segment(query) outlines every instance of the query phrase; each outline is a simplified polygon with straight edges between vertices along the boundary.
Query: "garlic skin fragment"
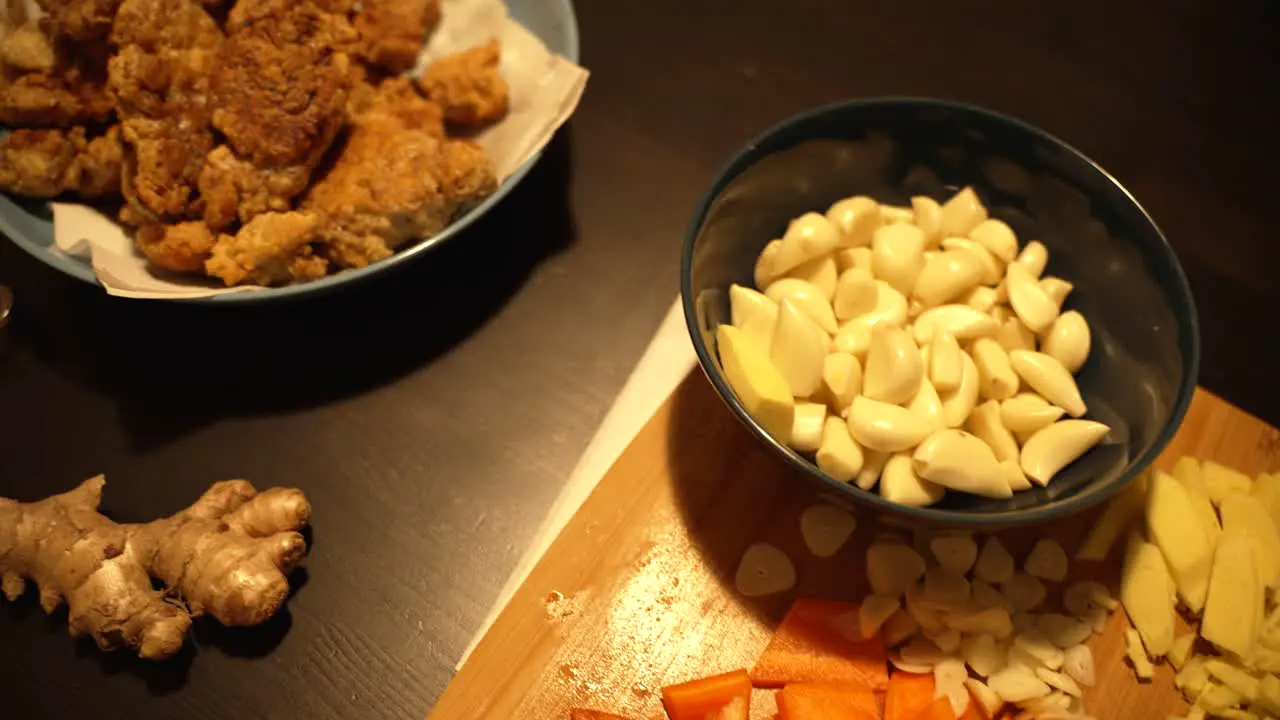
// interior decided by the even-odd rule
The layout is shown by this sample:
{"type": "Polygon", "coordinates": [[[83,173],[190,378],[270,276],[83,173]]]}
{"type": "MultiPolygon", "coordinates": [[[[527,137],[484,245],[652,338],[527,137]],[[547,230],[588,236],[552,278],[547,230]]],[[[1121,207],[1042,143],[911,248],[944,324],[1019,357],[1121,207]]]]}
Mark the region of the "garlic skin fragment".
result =
{"type": "Polygon", "coordinates": [[[778,319],[769,350],[769,359],[785,380],[793,397],[809,397],[818,389],[829,342],[825,333],[788,298],[783,300],[780,306],[778,319]]]}
{"type": "Polygon", "coordinates": [[[935,332],[944,330],[954,336],[957,341],[966,341],[981,337],[989,337],[994,335],[998,329],[998,325],[990,315],[963,304],[947,304],[928,309],[917,317],[912,327],[912,332],[918,345],[925,345],[931,342],[935,332]]]}
{"type": "Polygon", "coordinates": [[[873,235],[872,250],[872,270],[875,277],[888,283],[896,290],[906,296],[910,296],[924,265],[923,253],[925,241],[923,233],[915,226],[904,223],[896,223],[878,228],[873,235]]]}
{"type": "Polygon", "coordinates": [[[833,309],[836,319],[842,322],[872,312],[879,304],[879,291],[875,280],[868,269],[854,267],[844,271],[838,277],[833,298],[833,309]]]}
{"type": "Polygon", "coordinates": [[[790,301],[825,332],[829,335],[836,333],[839,329],[832,307],[824,293],[813,284],[800,279],[787,277],[782,278],[771,284],[765,292],[766,296],[781,306],[784,301],[790,301]]]}
{"type": "Polygon", "coordinates": [[[1091,333],[1086,319],[1077,311],[1072,310],[1061,314],[1050,327],[1041,342],[1042,351],[1059,361],[1070,373],[1077,373],[1088,357],[1091,347],[1091,333]]]}
{"type": "Polygon", "coordinates": [[[1003,221],[993,218],[988,218],[970,231],[969,238],[977,242],[1006,264],[1014,260],[1018,251],[1017,238],[1012,229],[1003,221]]]}
{"type": "Polygon", "coordinates": [[[939,232],[944,236],[967,236],[988,217],[988,212],[972,187],[966,186],[941,205],[939,217],[939,232]]]}
{"type": "Polygon", "coordinates": [[[918,445],[932,430],[928,422],[903,407],[870,399],[864,395],[856,398],[851,405],[848,422],[851,434],[858,443],[867,448],[890,453],[899,452],[918,445]]]}
{"type": "Polygon", "coordinates": [[[944,329],[935,331],[929,347],[929,377],[935,389],[940,393],[954,390],[960,385],[963,373],[963,365],[959,343],[949,331],[944,329]]]}
{"type": "Polygon", "coordinates": [[[925,507],[939,502],[945,496],[945,488],[918,477],[914,471],[911,455],[903,453],[896,453],[889,458],[879,479],[879,492],[886,500],[909,507],[925,507]]]}
{"type": "Polygon", "coordinates": [[[911,400],[918,393],[924,374],[924,365],[919,351],[908,333],[903,329],[885,326],[875,326],[872,331],[872,339],[863,376],[863,394],[870,399],[893,404],[902,404],[911,400]]]}
{"type": "Polygon", "coordinates": [[[1082,398],[1078,387],[1073,377],[1059,361],[1044,353],[1018,350],[1009,353],[1009,360],[1014,371],[1034,390],[1051,403],[1062,408],[1073,418],[1079,418],[1087,412],[1087,407],[1082,398]]]}
{"type": "Polygon", "coordinates": [[[1021,467],[1028,478],[1045,487],[1059,471],[1080,457],[1100,441],[1111,430],[1107,425],[1089,420],[1062,420],[1046,427],[1031,435],[1022,448],[1020,458],[1021,467]]]}
{"type": "Polygon", "coordinates": [[[777,272],[785,274],[803,263],[829,254],[834,251],[841,238],[841,232],[833,223],[821,214],[809,212],[791,221],[782,239],[782,244],[773,260],[773,269],[777,272]]]}
{"type": "Polygon", "coordinates": [[[835,416],[828,415],[824,421],[821,441],[815,455],[816,463],[821,470],[837,481],[847,483],[855,479],[864,467],[864,455],[862,450],[853,439],[844,420],[835,416]]]}
{"type": "Polygon", "coordinates": [[[1039,279],[1047,266],[1048,258],[1047,248],[1039,241],[1033,240],[1025,246],[1014,262],[1027,270],[1033,279],[1039,279]]]}
{"type": "Polygon", "coordinates": [[[881,225],[880,206],[875,200],[866,196],[855,196],[837,201],[827,211],[825,215],[842,233],[836,247],[843,249],[863,247],[871,245],[873,233],[881,225]]]}
{"type": "Polygon", "coordinates": [[[1046,332],[1059,315],[1059,306],[1037,282],[1024,265],[1016,262],[1010,264],[1007,269],[1006,279],[1011,306],[1018,317],[1030,330],[1036,333],[1046,332]]]}
{"type": "Polygon", "coordinates": [[[926,260],[917,278],[912,291],[912,296],[920,301],[924,307],[933,307],[953,300],[976,288],[984,275],[984,267],[975,254],[960,250],[938,252],[926,260]]]}
{"type": "Polygon", "coordinates": [[[949,428],[957,428],[963,425],[976,405],[979,395],[979,380],[977,368],[972,358],[966,353],[961,350],[961,359],[963,371],[960,385],[953,391],[941,394],[943,421],[944,425],[949,428]]]}
{"type": "Polygon", "coordinates": [[[959,430],[948,429],[935,432],[922,441],[913,453],[914,469],[919,477],[950,489],[996,498],[1008,498],[1013,494],[1007,483],[1000,475],[996,458],[990,447],[973,435],[959,430]]]}
{"type": "Polygon", "coordinates": [[[1010,363],[1009,356],[997,341],[991,338],[979,338],[972,343],[971,353],[978,371],[980,396],[997,401],[1008,399],[1016,393],[1019,387],[1019,380],[1010,363]]]}
{"type": "Polygon", "coordinates": [[[794,449],[801,452],[809,452],[816,451],[821,443],[825,420],[827,416],[827,407],[824,403],[798,402],[795,406],[792,430],[787,444],[794,449]]]}

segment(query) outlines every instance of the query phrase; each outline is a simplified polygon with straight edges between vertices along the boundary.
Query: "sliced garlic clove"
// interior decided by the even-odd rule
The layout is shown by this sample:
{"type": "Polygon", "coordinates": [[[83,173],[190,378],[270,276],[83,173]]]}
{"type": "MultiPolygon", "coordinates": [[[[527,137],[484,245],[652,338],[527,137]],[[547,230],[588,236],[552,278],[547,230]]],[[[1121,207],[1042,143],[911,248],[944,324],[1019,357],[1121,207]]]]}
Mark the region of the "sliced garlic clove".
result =
{"type": "Polygon", "coordinates": [[[937,306],[957,298],[976,288],[984,274],[984,268],[978,257],[973,253],[961,250],[950,250],[934,254],[926,261],[916,280],[912,293],[925,307],[937,306]]]}
{"type": "Polygon", "coordinates": [[[762,250],[758,256],[755,264],[753,277],[756,287],[763,291],[773,282],[783,274],[775,268],[777,256],[782,247],[782,239],[776,239],[769,242],[762,250]]]}
{"type": "Polygon", "coordinates": [[[823,367],[829,343],[826,334],[788,298],[781,301],[778,319],[770,346],[769,359],[786,381],[792,395],[796,397],[810,397],[820,386],[823,367]]]}
{"type": "Polygon", "coordinates": [[[1039,630],[1034,627],[1018,634],[1014,639],[1014,646],[1019,650],[1032,658],[1042,666],[1052,670],[1058,670],[1062,666],[1064,659],[1063,652],[1051,644],[1039,630]]]}
{"type": "Polygon", "coordinates": [[[1024,564],[1025,571],[1030,575],[1037,578],[1059,582],[1065,579],[1069,568],[1068,559],[1065,551],[1059,543],[1051,539],[1039,539],[1033,547],[1024,564]]]}
{"type": "MultiPolygon", "coordinates": [[[[995,400],[989,400],[974,408],[967,421],[968,430],[989,446],[1000,463],[1012,462],[1016,468],[1019,457],[1019,448],[1012,434],[1004,425],[1001,419],[1000,404],[995,400]]],[[[1017,475],[1023,475],[1019,469],[1017,475]]]]}
{"type": "Polygon", "coordinates": [[[924,365],[919,351],[907,331],[899,328],[879,325],[873,328],[871,345],[868,351],[863,381],[863,394],[870,399],[897,405],[910,401],[918,393],[924,373],[924,365]]]}
{"type": "Polygon", "coordinates": [[[1017,316],[1013,315],[1004,319],[996,333],[995,339],[1007,353],[1016,350],[1023,350],[1036,351],[1036,336],[1017,316]]]}
{"type": "Polygon", "coordinates": [[[841,273],[847,272],[849,269],[858,268],[871,272],[871,250],[869,246],[838,249],[833,256],[837,263],[837,270],[841,273]]]}
{"type": "Polygon", "coordinates": [[[739,593],[745,597],[761,597],[786,591],[795,585],[796,577],[795,567],[788,556],[776,547],[765,543],[757,543],[748,547],[742,557],[735,576],[735,587],[739,593]]]}
{"type": "Polygon", "coordinates": [[[961,298],[962,303],[982,312],[989,314],[992,309],[1000,302],[999,293],[991,287],[979,285],[971,290],[961,298]]]}
{"type": "Polygon", "coordinates": [[[990,719],[996,717],[998,712],[1004,703],[1000,697],[984,683],[976,678],[966,678],[964,682],[966,688],[970,693],[974,702],[978,703],[981,709],[980,716],[990,719]]]}
{"type": "Polygon", "coordinates": [[[1087,645],[1081,644],[1064,651],[1063,672],[1079,684],[1088,687],[1094,686],[1096,678],[1094,662],[1091,650],[1087,645]]]}
{"type": "Polygon", "coordinates": [[[897,542],[875,541],[866,550],[865,570],[872,592],[877,595],[895,598],[901,597],[914,582],[923,576],[926,570],[926,564],[923,558],[913,547],[897,542]]]}
{"type": "Polygon", "coordinates": [[[856,398],[851,405],[848,422],[851,433],[856,441],[864,447],[890,453],[903,451],[920,443],[933,430],[928,422],[905,408],[888,403],[877,401],[863,395],[856,398]]]}
{"type": "Polygon", "coordinates": [[[961,350],[961,361],[963,370],[960,385],[953,391],[941,394],[943,421],[944,425],[949,428],[957,428],[962,426],[976,405],[979,394],[979,383],[978,372],[972,358],[966,353],[961,350]]]}
{"type": "Polygon", "coordinates": [[[985,678],[1001,670],[1005,665],[1005,653],[995,638],[989,634],[972,634],[963,636],[961,646],[961,653],[967,665],[978,675],[985,678]]]}
{"type": "Polygon", "coordinates": [[[1107,425],[1090,420],[1062,420],[1033,433],[1023,446],[1020,458],[1020,465],[1029,478],[1044,486],[1060,471],[1080,457],[1100,441],[1110,429],[1107,425]]]}
{"type": "Polygon", "coordinates": [[[1002,607],[990,607],[980,610],[948,614],[945,621],[951,628],[967,634],[984,634],[999,639],[1004,639],[1013,633],[1013,626],[1009,611],[1002,607]]]}
{"type": "Polygon", "coordinates": [[[1007,460],[999,463],[999,470],[1001,475],[1005,480],[1013,492],[1019,492],[1033,488],[1032,484],[1023,472],[1017,460],[1007,460]]]}
{"type": "Polygon", "coordinates": [[[1058,613],[1045,613],[1037,616],[1036,621],[1036,628],[1056,647],[1065,650],[1086,642],[1093,634],[1092,628],[1087,624],[1075,618],[1058,613]]]}
{"type": "Polygon", "coordinates": [[[1010,363],[1008,355],[1002,346],[993,338],[979,338],[971,345],[971,353],[978,372],[980,397],[998,401],[1010,398],[1018,391],[1019,380],[1010,363]]]}
{"type": "Polygon", "coordinates": [[[865,196],[856,196],[837,201],[826,211],[826,218],[841,230],[841,237],[838,243],[839,248],[856,248],[870,245],[874,231],[880,226],[880,205],[874,200],[865,196]]]}
{"type": "Polygon", "coordinates": [[[995,498],[1009,498],[1012,494],[1006,482],[999,474],[998,463],[993,452],[983,441],[968,433],[960,430],[949,429],[934,432],[922,441],[913,453],[914,469],[919,477],[950,489],[995,498]]]}
{"type": "Polygon", "coordinates": [[[970,534],[944,534],[930,538],[930,549],[940,566],[949,571],[963,576],[968,573],[976,561],[978,553],[977,543],[970,534]]]}
{"type": "Polygon", "coordinates": [[[848,353],[858,358],[865,358],[871,344],[872,334],[875,323],[869,322],[861,318],[856,318],[843,324],[832,340],[831,347],[834,352],[848,353]]]}
{"type": "Polygon", "coordinates": [[[791,221],[782,239],[782,247],[774,258],[773,267],[775,271],[786,273],[806,262],[829,254],[834,251],[842,236],[840,229],[820,213],[808,212],[791,221]]]}
{"type": "Polygon", "coordinates": [[[1044,353],[1018,350],[1009,353],[1010,362],[1015,372],[1034,390],[1051,403],[1062,408],[1072,417],[1079,418],[1087,412],[1087,407],[1082,398],[1078,387],[1070,372],[1056,359],[1044,353]]]}
{"type": "Polygon", "coordinates": [[[1004,273],[1004,265],[994,254],[978,243],[965,237],[944,237],[940,244],[944,250],[955,252],[967,252],[980,262],[982,267],[981,284],[994,287],[999,281],[1004,273]]]}
{"type": "Polygon", "coordinates": [[[1013,262],[1025,268],[1034,279],[1039,279],[1047,266],[1048,258],[1047,248],[1039,241],[1033,240],[1027,244],[1013,262]]]}
{"type": "Polygon", "coordinates": [[[1017,254],[1018,246],[1016,235],[1006,223],[998,219],[990,218],[981,223],[968,233],[968,237],[977,242],[1005,263],[1012,262],[1017,254]]]}
{"type": "Polygon", "coordinates": [[[899,654],[903,661],[916,666],[921,666],[930,668],[924,672],[932,672],[932,668],[941,662],[950,659],[950,655],[944,652],[932,641],[925,637],[917,636],[899,649],[899,654]]]}
{"type": "Polygon", "coordinates": [[[1033,670],[1027,667],[1018,665],[1010,665],[997,672],[992,674],[988,681],[989,688],[1005,702],[1012,703],[1019,703],[1024,702],[1048,695],[1051,691],[1050,687],[1036,676],[1033,670]]]}
{"type": "Polygon", "coordinates": [[[1034,609],[1043,603],[1047,595],[1047,591],[1043,583],[1038,579],[1026,573],[1015,572],[1001,584],[1001,592],[1011,604],[1016,614],[1034,609]]]}
{"type": "Polygon", "coordinates": [[[808,402],[799,402],[795,405],[793,425],[787,444],[794,449],[801,452],[810,452],[815,451],[820,447],[825,420],[827,416],[827,408],[825,404],[808,402]]]}
{"type": "Polygon", "coordinates": [[[995,535],[988,536],[980,552],[974,570],[974,577],[995,585],[1002,584],[1013,576],[1015,569],[1015,564],[1012,556],[995,535]]]}
{"type": "Polygon", "coordinates": [[[1078,684],[1067,675],[1054,671],[1044,667],[1040,667],[1035,670],[1037,677],[1053,688],[1060,690],[1069,695],[1076,697],[1082,697],[1082,691],[1078,684]]]}
{"type": "Polygon", "coordinates": [[[926,569],[925,577],[924,596],[928,603],[950,613],[969,608],[970,592],[970,584],[963,574],[950,571],[940,566],[932,566],[926,569]]]}
{"type": "Polygon", "coordinates": [[[882,637],[886,646],[891,647],[897,647],[916,634],[919,629],[919,625],[911,615],[903,609],[899,609],[892,614],[882,626],[882,637]]]}
{"type": "MultiPolygon", "coordinates": [[[[990,608],[1004,609],[1007,615],[1013,608],[1005,597],[993,586],[987,581],[975,578],[971,583],[971,596],[976,607],[992,609],[990,608]]],[[[1013,561],[1010,556],[1009,563],[1009,575],[1013,572],[1013,561]]],[[[975,563],[975,571],[977,566],[975,563]]]]}
{"type": "Polygon", "coordinates": [[[861,393],[863,372],[860,361],[853,354],[844,352],[832,352],[824,358],[822,377],[822,387],[835,412],[842,413],[848,408],[854,398],[861,393]]]}
{"type": "Polygon", "coordinates": [[[944,429],[945,425],[943,418],[942,402],[938,394],[927,377],[921,379],[920,388],[910,402],[906,406],[909,411],[926,420],[934,430],[944,429]]]}
{"type": "Polygon", "coordinates": [[[939,231],[944,235],[966,236],[989,216],[987,211],[974,190],[970,187],[966,186],[941,205],[939,217],[939,231]]]}
{"type": "Polygon", "coordinates": [[[885,466],[892,454],[864,448],[863,452],[864,460],[862,469],[856,474],[855,481],[856,486],[863,490],[870,491],[879,480],[885,466]]]}
{"type": "Polygon", "coordinates": [[[948,658],[934,666],[935,692],[934,699],[946,698],[949,702],[954,716],[958,718],[964,716],[969,707],[970,697],[964,683],[968,676],[963,661],[957,658],[948,658]]]}
{"type": "Polygon", "coordinates": [[[1066,413],[1063,409],[1052,404],[1035,393],[1021,393],[1001,403],[1001,417],[1004,424],[1010,431],[1017,433],[1033,433],[1059,420],[1066,413]]]}
{"type": "Polygon", "coordinates": [[[1011,305],[1018,318],[1031,330],[1036,333],[1044,332],[1050,327],[1059,314],[1059,307],[1037,282],[1024,265],[1012,262],[1007,269],[1006,279],[1011,305]]]}
{"type": "Polygon", "coordinates": [[[1098,602],[1099,599],[1109,600],[1114,603],[1106,587],[1100,583],[1093,581],[1079,581],[1067,587],[1063,595],[1063,607],[1075,617],[1083,620],[1089,618],[1097,608],[1105,610],[1109,607],[1098,602]]]}
{"type": "Polygon", "coordinates": [[[834,314],[838,320],[843,321],[871,313],[879,304],[879,291],[875,280],[868,269],[855,267],[842,272],[837,281],[833,302],[834,314]]]}
{"type": "Polygon", "coordinates": [[[941,206],[936,200],[927,196],[912,196],[911,205],[915,224],[924,234],[926,248],[937,247],[940,236],[941,206]]]}
{"type": "Polygon", "coordinates": [[[1044,292],[1056,305],[1060,309],[1064,303],[1066,298],[1074,288],[1073,284],[1061,278],[1054,276],[1042,277],[1038,282],[1039,286],[1044,292]]]}
{"type": "Polygon", "coordinates": [[[819,290],[828,302],[832,301],[836,288],[838,275],[836,261],[830,254],[807,261],[787,272],[785,277],[799,279],[811,284],[819,290]]]}
{"type": "Polygon", "coordinates": [[[765,293],[768,298],[781,305],[784,300],[790,300],[806,315],[810,318],[824,331],[830,335],[838,332],[838,326],[831,305],[822,291],[811,283],[795,278],[781,278],[769,286],[765,293]]]}
{"type": "Polygon", "coordinates": [[[911,455],[904,453],[896,453],[889,458],[879,479],[879,494],[891,502],[910,507],[925,507],[939,502],[945,496],[945,488],[918,477],[913,470],[911,455]]]}
{"type": "Polygon", "coordinates": [[[801,536],[810,552],[817,557],[826,558],[835,555],[851,536],[856,528],[856,518],[844,509],[824,503],[818,503],[807,508],[800,516],[800,524],[801,536]]]}
{"type": "Polygon", "coordinates": [[[929,346],[929,378],[938,392],[949,392],[959,387],[963,373],[963,363],[958,340],[948,331],[944,329],[935,332],[929,346]]]}
{"type": "Polygon", "coordinates": [[[847,483],[855,479],[864,468],[864,453],[853,439],[844,420],[838,417],[828,415],[824,422],[821,442],[815,455],[816,465],[826,474],[839,482],[847,483]]]}
{"type": "Polygon", "coordinates": [[[914,337],[918,345],[930,343],[935,332],[944,330],[954,336],[957,341],[967,341],[982,337],[991,337],[997,332],[998,326],[993,318],[988,314],[962,304],[948,304],[926,310],[916,320],[912,327],[914,337]]]}
{"type": "Polygon", "coordinates": [[[870,638],[876,635],[887,620],[901,608],[901,601],[896,597],[889,597],[872,594],[864,597],[859,606],[859,627],[863,638],[870,638]]]}
{"type": "Polygon", "coordinates": [[[1042,340],[1042,351],[1059,361],[1070,373],[1077,373],[1088,357],[1091,347],[1091,335],[1088,323],[1079,312],[1073,310],[1061,314],[1053,323],[1042,340]]]}
{"type": "Polygon", "coordinates": [[[875,277],[890,284],[893,288],[904,295],[910,295],[923,266],[924,234],[912,224],[896,223],[879,228],[873,236],[872,251],[872,269],[875,277]]]}

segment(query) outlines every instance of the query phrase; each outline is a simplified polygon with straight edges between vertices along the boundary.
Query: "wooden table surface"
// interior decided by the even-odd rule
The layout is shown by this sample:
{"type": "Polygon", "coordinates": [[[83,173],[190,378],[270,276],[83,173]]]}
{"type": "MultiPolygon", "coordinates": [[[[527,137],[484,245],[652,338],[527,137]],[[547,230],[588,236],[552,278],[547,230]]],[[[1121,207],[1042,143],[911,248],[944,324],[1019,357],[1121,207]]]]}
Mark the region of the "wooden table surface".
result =
{"type": "Polygon", "coordinates": [[[1182,258],[1200,306],[1204,343],[1201,383],[1257,415],[1280,423],[1280,384],[1273,382],[1277,301],[1273,170],[1280,162],[1274,131],[1280,96],[1270,72],[1280,58],[1279,6],[1269,0],[1191,1],[1150,6],[1090,0],[1060,6],[1026,2],[933,3],[827,0],[627,3],[579,2],[583,60],[594,75],[577,115],[522,186],[463,238],[393,275],[319,300],[266,308],[206,308],[112,300],[0,243],[0,278],[18,293],[14,319],[0,337],[0,496],[38,498],[105,470],[109,479],[105,508],[124,521],[175,511],[215,480],[233,476],[306,488],[315,506],[314,546],[287,612],[264,629],[231,632],[200,622],[189,651],[172,664],[150,665],[67,639],[64,616],[44,620],[31,596],[0,608],[0,692],[5,712],[36,711],[47,717],[193,717],[422,718],[442,692],[458,657],[675,294],[679,244],[698,195],[730,154],[762,128],[808,106],[853,96],[910,93],[966,100],[1020,116],[1073,143],[1121,179],[1155,216],[1182,258]]]}

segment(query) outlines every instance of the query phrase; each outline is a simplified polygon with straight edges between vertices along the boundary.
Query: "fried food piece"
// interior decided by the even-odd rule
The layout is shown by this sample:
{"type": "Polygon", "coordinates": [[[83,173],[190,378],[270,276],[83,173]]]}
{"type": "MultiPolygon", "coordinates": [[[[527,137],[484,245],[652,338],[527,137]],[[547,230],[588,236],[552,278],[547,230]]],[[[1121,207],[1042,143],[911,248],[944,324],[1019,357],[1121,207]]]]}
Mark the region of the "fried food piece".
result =
{"type": "Polygon", "coordinates": [[[363,116],[365,122],[382,115],[409,130],[427,132],[441,138],[445,136],[443,109],[436,103],[422,96],[412,79],[402,76],[394,76],[383,81],[376,86],[370,86],[348,105],[352,116],[363,116]]]}
{"type": "Polygon", "coordinates": [[[223,231],[238,221],[245,222],[262,213],[288,211],[291,206],[290,200],[304,191],[310,179],[310,168],[306,166],[289,166],[282,169],[260,168],[239,158],[226,146],[220,146],[210,152],[199,175],[198,186],[204,205],[204,221],[214,230],[223,231]]]}
{"type": "Polygon", "coordinates": [[[167,270],[186,273],[200,272],[216,241],[215,234],[201,221],[187,221],[169,225],[151,224],[140,227],[135,236],[135,244],[148,260],[157,267],[167,270]]]}
{"type": "MultiPolygon", "coordinates": [[[[267,17],[282,15],[299,6],[299,0],[237,0],[228,16],[226,25],[228,33],[233,33],[267,17]]],[[[300,0],[320,12],[336,15],[345,18],[349,17],[354,11],[356,0],[300,0]]]]}
{"type": "Polygon", "coordinates": [[[277,285],[322,278],[328,273],[328,261],[314,253],[314,245],[319,242],[323,219],[319,214],[304,212],[259,214],[233,235],[220,235],[204,267],[208,275],[222,279],[229,286],[241,284],[277,285]]]}
{"type": "Polygon", "coordinates": [[[418,82],[428,98],[443,106],[445,118],[449,123],[467,129],[477,128],[501,119],[507,112],[509,105],[509,87],[499,71],[500,48],[496,38],[487,43],[440,59],[428,66],[418,82]]]}
{"type": "Polygon", "coordinates": [[[68,131],[17,129],[0,141],[0,189],[23,196],[50,198],[69,192],[88,198],[119,194],[123,151],[118,127],[113,126],[105,135],[87,140],[85,129],[79,126],[68,131]]]}
{"type": "Polygon", "coordinates": [[[99,82],[89,79],[77,68],[69,68],[64,71],[27,73],[11,80],[0,77],[0,124],[29,127],[64,127],[95,122],[104,122],[110,118],[113,109],[110,99],[99,82]]]}
{"type": "Polygon", "coordinates": [[[29,22],[6,34],[0,44],[0,63],[15,69],[26,71],[49,72],[55,68],[57,58],[52,40],[35,23],[29,22]]]}
{"type": "Polygon", "coordinates": [[[364,0],[361,10],[355,17],[354,25],[361,35],[361,57],[371,64],[389,73],[402,73],[414,67],[427,39],[440,20],[440,0],[364,0]]]}
{"type": "Polygon", "coordinates": [[[223,34],[213,17],[198,4],[190,0],[124,0],[115,16],[111,34],[111,42],[120,47],[135,46],[150,52],[162,49],[186,50],[195,49],[214,49],[222,44],[223,34]]]}
{"type": "Polygon", "coordinates": [[[95,40],[104,38],[110,33],[113,22],[122,0],[39,0],[55,34],[75,40],[95,40]]]}

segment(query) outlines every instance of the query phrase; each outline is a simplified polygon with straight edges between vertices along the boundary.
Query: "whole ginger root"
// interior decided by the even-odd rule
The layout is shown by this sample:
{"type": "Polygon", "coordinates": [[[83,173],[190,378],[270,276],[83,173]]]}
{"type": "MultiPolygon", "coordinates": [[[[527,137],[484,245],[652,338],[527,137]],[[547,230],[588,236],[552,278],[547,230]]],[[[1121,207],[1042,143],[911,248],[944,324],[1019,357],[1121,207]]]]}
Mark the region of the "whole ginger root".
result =
{"type": "Polygon", "coordinates": [[[37,584],[42,610],[50,614],[65,600],[69,609],[69,630],[72,636],[90,635],[104,651],[128,646],[146,659],[165,659],[179,652],[194,617],[207,613],[228,627],[262,624],[280,608],[289,593],[287,574],[301,561],[308,548],[298,531],[307,524],[311,509],[301,489],[273,488],[259,493],[244,479],[217,482],[191,506],[167,518],[140,524],[118,524],[97,512],[106,478],[100,475],[63,494],[27,504],[0,498],[0,588],[11,601],[22,595],[27,578],[37,584]],[[164,583],[165,591],[153,589],[152,577],[164,583]]]}

